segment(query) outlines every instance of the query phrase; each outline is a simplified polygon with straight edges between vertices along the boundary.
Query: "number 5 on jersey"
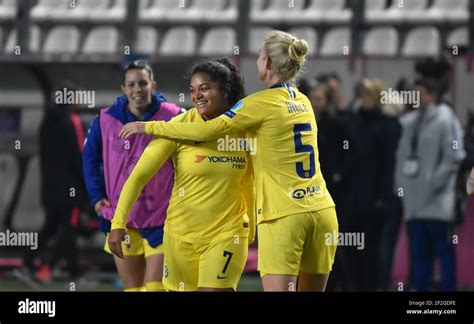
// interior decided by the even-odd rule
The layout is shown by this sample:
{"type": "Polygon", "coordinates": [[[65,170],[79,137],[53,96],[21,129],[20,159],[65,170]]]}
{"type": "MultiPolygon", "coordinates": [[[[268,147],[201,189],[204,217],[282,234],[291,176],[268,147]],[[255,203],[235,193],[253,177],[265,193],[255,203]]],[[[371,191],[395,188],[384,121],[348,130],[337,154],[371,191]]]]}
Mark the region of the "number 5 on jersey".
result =
{"type": "Polygon", "coordinates": [[[312,145],[306,144],[308,145],[303,144],[301,137],[302,136],[301,132],[305,132],[313,130],[310,123],[306,123],[302,124],[295,124],[293,129],[295,146],[295,153],[309,153],[309,169],[304,169],[304,162],[296,162],[296,172],[298,176],[305,179],[313,177],[316,171],[314,149],[312,145]]]}

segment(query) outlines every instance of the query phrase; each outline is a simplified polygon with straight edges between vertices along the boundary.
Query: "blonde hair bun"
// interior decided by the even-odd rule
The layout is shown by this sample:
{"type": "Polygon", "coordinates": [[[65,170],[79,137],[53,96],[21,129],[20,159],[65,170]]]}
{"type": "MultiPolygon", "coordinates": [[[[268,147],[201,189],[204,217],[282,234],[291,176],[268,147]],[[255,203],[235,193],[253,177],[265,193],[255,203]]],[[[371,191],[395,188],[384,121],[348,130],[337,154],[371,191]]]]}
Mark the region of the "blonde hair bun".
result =
{"type": "Polygon", "coordinates": [[[304,39],[300,39],[294,38],[292,42],[289,46],[288,51],[289,57],[300,64],[304,63],[305,59],[306,54],[307,56],[308,50],[308,44],[304,39]]]}
{"type": "Polygon", "coordinates": [[[305,62],[305,58],[308,51],[308,43],[303,39],[299,39],[293,35],[283,31],[273,30],[267,34],[264,43],[263,48],[266,54],[271,58],[274,72],[277,74],[282,82],[293,81],[305,62]]]}

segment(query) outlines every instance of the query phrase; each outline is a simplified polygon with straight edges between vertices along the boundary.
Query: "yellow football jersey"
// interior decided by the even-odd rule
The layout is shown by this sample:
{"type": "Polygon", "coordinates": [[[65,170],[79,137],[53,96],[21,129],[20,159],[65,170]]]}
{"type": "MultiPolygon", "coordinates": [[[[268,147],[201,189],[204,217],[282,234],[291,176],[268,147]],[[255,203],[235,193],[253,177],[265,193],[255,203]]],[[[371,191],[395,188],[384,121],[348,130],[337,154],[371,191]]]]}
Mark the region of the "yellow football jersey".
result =
{"type": "MultiPolygon", "coordinates": [[[[174,163],[175,173],[174,185],[167,213],[164,230],[168,234],[180,240],[191,243],[205,243],[231,237],[248,237],[250,227],[250,241],[254,233],[254,212],[255,208],[253,198],[254,191],[252,169],[248,151],[242,146],[239,150],[225,151],[226,147],[222,141],[217,140],[205,142],[185,141],[174,141],[155,137],[146,148],[136,166],[123,187],[112,223],[112,229],[125,228],[127,216],[143,187],[159,169],[170,155],[174,163]]],[[[186,123],[204,120],[194,108],[172,119],[172,122],[181,122],[186,123]]],[[[237,135],[227,136],[227,145],[231,138],[238,139],[237,135]]]]}
{"type": "Polygon", "coordinates": [[[284,84],[278,84],[270,88],[253,94],[240,101],[224,114],[208,122],[182,123],[147,122],[145,126],[145,133],[172,139],[207,141],[215,139],[229,133],[246,130],[248,137],[255,138],[257,142],[257,150],[252,157],[255,174],[257,222],[274,219],[297,213],[321,210],[335,205],[327,189],[319,164],[317,142],[317,127],[311,105],[307,97],[299,92],[297,88],[284,84]]]}

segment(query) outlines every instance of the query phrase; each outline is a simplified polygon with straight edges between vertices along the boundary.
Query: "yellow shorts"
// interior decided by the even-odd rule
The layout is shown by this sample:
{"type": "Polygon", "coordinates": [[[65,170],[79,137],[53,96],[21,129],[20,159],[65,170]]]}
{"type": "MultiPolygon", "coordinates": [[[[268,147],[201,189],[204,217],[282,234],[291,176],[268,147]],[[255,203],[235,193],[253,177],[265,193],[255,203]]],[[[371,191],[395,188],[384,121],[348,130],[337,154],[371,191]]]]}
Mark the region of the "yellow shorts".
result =
{"type": "MultiPolygon", "coordinates": [[[[124,240],[122,243],[122,249],[125,256],[131,256],[144,255],[146,258],[152,255],[163,254],[163,243],[154,248],[150,246],[147,240],[141,236],[140,230],[128,228],[127,232],[130,238],[130,248],[131,249],[127,250],[124,240]]],[[[107,233],[106,242],[105,240],[104,249],[107,253],[112,254],[110,250],[108,245],[109,233],[107,233]]]]}
{"type": "Polygon", "coordinates": [[[196,291],[198,287],[205,288],[231,288],[236,290],[247,260],[248,250],[248,238],[230,238],[205,244],[194,244],[185,242],[164,233],[164,257],[163,284],[166,289],[173,291],[196,291]]]}
{"type": "Polygon", "coordinates": [[[316,211],[290,215],[274,220],[262,222],[258,225],[258,268],[261,276],[273,274],[284,275],[298,276],[300,272],[311,274],[326,274],[331,271],[334,260],[337,244],[333,244],[333,240],[328,241],[328,235],[332,236],[338,234],[338,225],[336,212],[334,207],[316,211]]]}

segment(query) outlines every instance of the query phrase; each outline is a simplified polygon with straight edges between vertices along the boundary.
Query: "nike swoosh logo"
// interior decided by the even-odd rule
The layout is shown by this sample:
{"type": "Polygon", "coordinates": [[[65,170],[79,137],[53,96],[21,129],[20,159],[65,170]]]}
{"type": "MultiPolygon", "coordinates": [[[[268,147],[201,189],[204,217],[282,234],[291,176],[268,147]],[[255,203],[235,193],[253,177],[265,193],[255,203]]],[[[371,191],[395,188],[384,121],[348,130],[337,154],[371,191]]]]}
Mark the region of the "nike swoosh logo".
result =
{"type": "Polygon", "coordinates": [[[217,275],[217,279],[225,279],[229,277],[222,277],[219,275],[217,275]]]}

